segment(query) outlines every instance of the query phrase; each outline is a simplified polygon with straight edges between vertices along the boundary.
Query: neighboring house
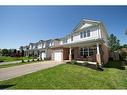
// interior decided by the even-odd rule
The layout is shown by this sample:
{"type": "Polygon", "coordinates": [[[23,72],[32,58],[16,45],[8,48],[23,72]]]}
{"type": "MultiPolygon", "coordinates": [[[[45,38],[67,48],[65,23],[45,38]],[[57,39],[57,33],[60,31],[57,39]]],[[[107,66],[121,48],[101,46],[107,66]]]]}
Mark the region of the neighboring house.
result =
{"type": "Polygon", "coordinates": [[[20,46],[19,50],[20,50],[21,53],[23,49],[24,52],[24,56],[29,56],[29,46],[20,46]]]}
{"type": "Polygon", "coordinates": [[[52,55],[52,51],[51,47],[54,46],[58,45],[59,43],[58,44],[59,39],[52,39],[48,40],[45,40],[47,41],[41,40],[40,41],[35,43],[31,43],[27,46],[22,46],[20,47],[20,51],[24,50],[24,56],[35,56],[41,58],[42,60],[47,59],[51,59],[52,55]]]}
{"type": "Polygon", "coordinates": [[[108,48],[108,35],[102,22],[98,21],[82,19],[80,22],[69,35],[67,35],[60,40],[59,46],[56,46],[52,47],[52,59],[56,61],[71,60],[78,60],[91,61],[96,62],[101,64],[102,62],[107,64],[109,55],[108,48]]]}
{"type": "Polygon", "coordinates": [[[44,59],[51,59],[52,58],[52,50],[51,47],[53,47],[59,44],[59,39],[50,39],[50,40],[42,41],[41,43],[40,41],[38,42],[38,46],[39,47],[38,50],[39,50],[39,56],[41,58],[44,60],[44,59]],[[40,43],[39,43],[40,42],[40,43]]]}
{"type": "Polygon", "coordinates": [[[82,19],[79,24],[75,27],[71,33],[62,38],[58,39],[54,39],[46,40],[47,41],[40,40],[39,42],[35,43],[30,43],[29,45],[29,49],[26,51],[29,51],[29,55],[32,54],[37,54],[37,56],[43,59],[47,58],[50,59],[57,61],[70,60],[78,60],[89,61],[96,62],[100,64],[103,62],[103,63],[107,63],[108,61],[109,56],[108,45],[108,33],[107,33],[105,28],[102,22],[98,21],[82,19]]]}
{"type": "Polygon", "coordinates": [[[47,59],[51,59],[51,49],[48,47],[50,47],[49,44],[50,44],[52,40],[49,40],[45,41],[41,40],[37,43],[39,44],[37,45],[39,53],[38,57],[41,58],[43,59],[41,60],[47,59]]]}

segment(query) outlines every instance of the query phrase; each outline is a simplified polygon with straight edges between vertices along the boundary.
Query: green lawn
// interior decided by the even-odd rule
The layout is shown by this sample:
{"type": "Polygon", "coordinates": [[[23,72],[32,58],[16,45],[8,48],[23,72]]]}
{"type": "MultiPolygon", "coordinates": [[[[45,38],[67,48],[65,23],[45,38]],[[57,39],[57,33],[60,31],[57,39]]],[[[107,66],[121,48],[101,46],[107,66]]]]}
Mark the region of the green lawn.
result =
{"type": "Polygon", "coordinates": [[[3,89],[127,89],[127,68],[126,66],[126,70],[122,70],[113,68],[104,68],[104,71],[98,71],[87,67],[75,65],[67,64],[63,64],[55,67],[40,71],[30,74],[19,77],[12,79],[0,82],[0,88],[3,89]]]}
{"type": "Polygon", "coordinates": [[[8,62],[21,60],[27,60],[33,58],[31,57],[16,57],[4,56],[0,56],[0,61],[8,62]]]}

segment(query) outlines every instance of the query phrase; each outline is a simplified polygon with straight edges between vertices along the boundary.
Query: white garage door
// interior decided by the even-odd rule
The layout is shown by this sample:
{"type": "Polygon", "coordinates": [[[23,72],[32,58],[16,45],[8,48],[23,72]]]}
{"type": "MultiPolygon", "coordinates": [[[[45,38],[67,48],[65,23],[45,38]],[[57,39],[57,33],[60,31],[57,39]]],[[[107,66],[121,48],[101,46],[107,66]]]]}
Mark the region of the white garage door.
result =
{"type": "Polygon", "coordinates": [[[61,57],[62,53],[60,52],[55,52],[54,55],[54,60],[57,61],[62,61],[62,55],[61,57]]]}
{"type": "Polygon", "coordinates": [[[41,55],[42,60],[44,60],[45,57],[46,59],[46,55],[43,51],[41,55]]]}

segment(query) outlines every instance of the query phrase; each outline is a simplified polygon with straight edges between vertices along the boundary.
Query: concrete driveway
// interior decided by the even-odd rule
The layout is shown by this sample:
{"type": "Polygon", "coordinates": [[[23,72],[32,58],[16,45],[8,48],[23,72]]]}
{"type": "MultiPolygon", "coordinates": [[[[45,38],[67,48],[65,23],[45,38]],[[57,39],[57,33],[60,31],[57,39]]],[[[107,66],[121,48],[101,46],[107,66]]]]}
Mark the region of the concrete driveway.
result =
{"type": "Polygon", "coordinates": [[[5,80],[6,80],[20,76],[34,72],[45,69],[56,66],[60,64],[62,64],[62,62],[48,61],[42,61],[44,62],[39,62],[28,64],[16,66],[5,68],[0,69],[0,81],[5,80]]]}

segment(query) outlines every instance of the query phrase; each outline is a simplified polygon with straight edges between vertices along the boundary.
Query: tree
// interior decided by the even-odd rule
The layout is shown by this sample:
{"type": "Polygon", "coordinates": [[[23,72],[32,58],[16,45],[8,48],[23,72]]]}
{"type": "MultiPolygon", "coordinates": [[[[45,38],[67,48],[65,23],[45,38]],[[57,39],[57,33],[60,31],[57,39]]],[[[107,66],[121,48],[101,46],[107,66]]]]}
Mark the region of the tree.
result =
{"type": "Polygon", "coordinates": [[[125,44],[124,43],[123,48],[127,48],[127,44],[125,44]]]}
{"type": "Polygon", "coordinates": [[[113,34],[111,34],[109,38],[109,47],[111,51],[115,51],[119,49],[120,47],[120,40],[118,40],[118,38],[113,34]]]}
{"type": "Polygon", "coordinates": [[[8,49],[2,49],[2,56],[8,56],[8,49]]]}
{"type": "Polygon", "coordinates": [[[8,55],[11,56],[12,54],[12,50],[10,48],[8,51],[8,55]]]}
{"type": "Polygon", "coordinates": [[[2,50],[0,48],[0,57],[2,54],[2,50]]]}
{"type": "Polygon", "coordinates": [[[21,51],[21,55],[23,58],[24,54],[24,50],[21,51]]]}

